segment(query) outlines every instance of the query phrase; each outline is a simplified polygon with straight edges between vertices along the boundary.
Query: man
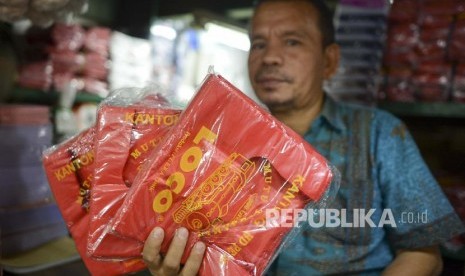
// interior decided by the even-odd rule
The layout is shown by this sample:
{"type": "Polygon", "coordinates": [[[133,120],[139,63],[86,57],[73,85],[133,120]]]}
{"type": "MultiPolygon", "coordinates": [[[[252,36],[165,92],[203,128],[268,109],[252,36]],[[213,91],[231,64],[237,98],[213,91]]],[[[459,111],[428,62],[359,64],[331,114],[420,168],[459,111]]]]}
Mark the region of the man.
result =
{"type": "MultiPolygon", "coordinates": [[[[386,225],[370,223],[364,227],[334,227],[306,228],[296,237],[292,247],[282,251],[268,273],[275,275],[319,275],[323,274],[392,275],[439,275],[443,267],[438,244],[463,231],[463,226],[446,199],[421,158],[417,148],[405,127],[399,120],[383,111],[337,103],[323,92],[323,82],[331,77],[337,69],[339,57],[339,48],[334,42],[334,31],[331,14],[323,3],[317,0],[263,0],[258,4],[251,22],[251,46],[248,63],[250,80],[257,96],[269,109],[274,116],[292,128],[314,146],[338,168],[342,175],[341,186],[336,199],[328,207],[353,213],[362,209],[371,214],[370,220],[379,222],[385,209],[394,217],[394,222],[386,225]],[[419,216],[426,215],[424,220],[414,222],[405,220],[405,215],[419,216]]],[[[179,229],[166,256],[162,258],[158,253],[163,239],[163,231],[157,227],[146,241],[143,256],[153,275],[195,275],[200,265],[205,248],[204,244],[197,244],[183,268],[179,264],[188,234],[186,228],[179,229]]]]}

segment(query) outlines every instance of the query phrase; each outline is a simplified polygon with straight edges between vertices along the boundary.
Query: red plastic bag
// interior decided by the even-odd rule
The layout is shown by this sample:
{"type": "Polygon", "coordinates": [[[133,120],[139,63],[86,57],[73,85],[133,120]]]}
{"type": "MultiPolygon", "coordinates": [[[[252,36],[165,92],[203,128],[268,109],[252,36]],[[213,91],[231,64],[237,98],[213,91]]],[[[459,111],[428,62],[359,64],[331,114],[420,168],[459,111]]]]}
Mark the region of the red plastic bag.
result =
{"type": "Polygon", "coordinates": [[[42,62],[37,62],[26,64],[20,69],[18,80],[18,85],[24,87],[35,89],[39,89],[44,91],[48,91],[52,84],[52,78],[53,68],[51,62],[45,61],[40,61],[42,62]]]}
{"type": "Polygon", "coordinates": [[[79,25],[73,24],[68,24],[70,25],[58,23],[53,26],[52,31],[52,38],[55,44],[55,48],[59,50],[63,50],[76,51],[80,50],[84,43],[86,31],[79,25]]]}
{"type": "Polygon", "coordinates": [[[389,21],[394,22],[415,22],[418,15],[419,9],[419,5],[418,1],[414,0],[406,0],[402,1],[394,1],[390,10],[389,15],[389,21]]]}
{"type": "Polygon", "coordinates": [[[109,43],[111,35],[111,29],[103,27],[92,27],[87,30],[85,39],[84,43],[84,47],[86,50],[100,54],[101,56],[108,57],[109,53],[109,43]]]}
{"type": "Polygon", "coordinates": [[[138,171],[149,155],[169,129],[177,122],[181,109],[173,107],[156,89],[147,88],[145,89],[122,89],[114,92],[99,105],[97,117],[95,144],[95,175],[91,195],[90,214],[91,218],[88,245],[88,252],[92,257],[102,259],[127,259],[140,255],[142,243],[108,233],[108,227],[121,204],[138,171]],[[124,243],[119,243],[120,238],[124,243]]]}
{"type": "Polygon", "coordinates": [[[95,128],[93,127],[60,144],[50,148],[43,154],[43,163],[51,189],[61,213],[74,240],[78,251],[89,272],[93,275],[119,275],[134,271],[142,270],[145,266],[141,259],[134,259],[121,262],[112,261],[104,262],[93,260],[87,254],[87,245],[90,217],[88,212],[89,194],[93,179],[94,165],[94,146],[95,128]]]}
{"type": "Polygon", "coordinates": [[[287,227],[276,227],[266,224],[266,210],[294,209],[306,208],[325,202],[333,191],[330,182],[337,179],[337,171],[301,137],[269,114],[222,77],[210,73],[176,124],[167,134],[137,176],[113,222],[112,231],[117,234],[136,239],[143,243],[154,226],[161,226],[166,232],[161,252],[165,253],[176,229],[182,225],[191,231],[182,263],[186,259],[193,245],[200,240],[206,244],[207,248],[200,270],[200,275],[260,275],[273,260],[283,243],[291,237],[292,229],[287,227]]]}

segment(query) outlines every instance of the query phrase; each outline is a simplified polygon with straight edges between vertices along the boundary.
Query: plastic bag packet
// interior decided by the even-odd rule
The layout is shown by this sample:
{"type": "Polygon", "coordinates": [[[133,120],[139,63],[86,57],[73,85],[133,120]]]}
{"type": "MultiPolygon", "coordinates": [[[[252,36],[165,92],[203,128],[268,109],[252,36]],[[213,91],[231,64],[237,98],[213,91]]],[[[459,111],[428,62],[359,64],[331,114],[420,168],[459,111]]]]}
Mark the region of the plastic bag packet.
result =
{"type": "Polygon", "coordinates": [[[168,130],[178,119],[181,109],[173,106],[163,95],[160,88],[150,86],[143,88],[123,88],[115,91],[98,106],[95,140],[95,154],[94,179],[91,191],[90,206],[90,214],[91,218],[89,227],[88,252],[93,258],[103,259],[121,260],[140,255],[141,249],[141,242],[135,241],[129,244],[127,238],[113,235],[108,233],[108,226],[120,206],[140,167],[168,130]],[[125,247],[118,243],[117,239],[122,239],[125,247]]]}
{"type": "MultiPolygon", "coordinates": [[[[112,232],[144,242],[153,227],[160,226],[165,230],[165,239],[161,249],[162,254],[166,252],[176,229],[184,225],[191,233],[181,262],[185,262],[192,247],[199,239],[207,245],[206,251],[200,270],[200,275],[261,275],[276,256],[280,249],[299,227],[291,228],[267,223],[267,211],[320,207],[333,196],[339,183],[337,170],[296,133],[277,120],[230,83],[219,75],[209,74],[181,116],[178,122],[168,133],[138,174],[112,224],[112,232]]],[[[284,218],[283,222],[293,220],[292,216],[284,218]]],[[[282,220],[274,218],[274,222],[282,220]]]]}
{"type": "Polygon", "coordinates": [[[72,237],[76,244],[77,249],[81,257],[87,268],[92,275],[119,275],[144,269],[145,265],[140,258],[126,261],[102,262],[91,259],[87,254],[87,245],[90,217],[88,212],[90,189],[92,185],[94,169],[94,147],[95,127],[92,127],[57,145],[51,147],[44,151],[42,162],[53,194],[65,222],[72,237]]]}

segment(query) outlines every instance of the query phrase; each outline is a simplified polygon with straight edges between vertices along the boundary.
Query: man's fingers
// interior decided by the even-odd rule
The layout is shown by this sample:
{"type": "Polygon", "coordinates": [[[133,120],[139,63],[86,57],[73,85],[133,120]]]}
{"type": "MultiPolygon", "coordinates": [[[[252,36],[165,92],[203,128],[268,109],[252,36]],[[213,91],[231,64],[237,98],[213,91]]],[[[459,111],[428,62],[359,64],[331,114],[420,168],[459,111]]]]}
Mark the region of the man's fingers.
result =
{"type": "Polygon", "coordinates": [[[170,272],[177,272],[179,271],[181,259],[187,242],[189,233],[187,229],[183,227],[177,229],[175,234],[172,240],[167,253],[163,261],[163,265],[164,269],[170,272]]]}
{"type": "Polygon", "coordinates": [[[163,241],[164,237],[164,233],[163,229],[159,227],[155,227],[150,234],[145,243],[142,253],[144,262],[145,262],[150,270],[156,270],[160,268],[161,262],[161,257],[160,253],[161,245],[163,241]]]}
{"type": "Polygon", "coordinates": [[[203,257],[205,250],[205,244],[201,242],[197,242],[192,249],[190,254],[180,274],[180,275],[185,276],[195,276],[197,273],[199,269],[203,259],[203,257]]]}
{"type": "MultiPolygon", "coordinates": [[[[164,237],[164,233],[163,229],[159,227],[155,227],[146,240],[142,253],[144,262],[146,263],[152,275],[178,275],[180,268],[180,262],[185,250],[189,234],[187,229],[183,227],[177,229],[165,257],[161,258],[160,251],[164,237]]],[[[186,276],[193,276],[197,274],[202,262],[205,249],[205,244],[201,242],[197,242],[192,249],[188,258],[182,270],[179,275],[186,276]]]]}

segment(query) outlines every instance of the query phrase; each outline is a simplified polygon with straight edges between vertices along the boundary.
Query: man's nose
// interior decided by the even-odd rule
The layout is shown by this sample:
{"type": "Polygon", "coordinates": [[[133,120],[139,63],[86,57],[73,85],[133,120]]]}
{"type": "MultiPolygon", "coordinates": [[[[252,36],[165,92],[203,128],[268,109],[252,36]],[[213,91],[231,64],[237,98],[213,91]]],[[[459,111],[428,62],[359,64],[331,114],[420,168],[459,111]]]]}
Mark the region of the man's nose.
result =
{"type": "Polygon", "coordinates": [[[269,43],[266,48],[263,59],[263,63],[267,65],[278,65],[282,64],[283,61],[282,50],[276,43],[269,43]]]}

